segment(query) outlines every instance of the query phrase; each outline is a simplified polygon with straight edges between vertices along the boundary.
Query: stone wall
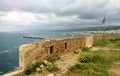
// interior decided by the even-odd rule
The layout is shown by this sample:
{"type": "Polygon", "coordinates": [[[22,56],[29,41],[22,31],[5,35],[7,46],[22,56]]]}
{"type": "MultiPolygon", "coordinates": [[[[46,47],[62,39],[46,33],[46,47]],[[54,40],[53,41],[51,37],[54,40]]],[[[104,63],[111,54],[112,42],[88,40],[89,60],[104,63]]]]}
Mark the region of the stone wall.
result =
{"type": "Polygon", "coordinates": [[[116,35],[118,34],[114,35],[103,35],[87,36],[79,37],[66,39],[58,40],[53,40],[45,42],[40,43],[42,42],[28,44],[20,46],[19,53],[19,64],[20,68],[26,69],[27,68],[33,64],[35,64],[35,63],[43,60],[47,58],[50,58],[56,56],[62,56],[60,55],[75,51],[76,50],[80,49],[86,46],[88,47],[92,47],[93,44],[97,41],[103,39],[120,39],[120,35],[116,35]]]}
{"type": "Polygon", "coordinates": [[[80,49],[85,46],[91,47],[92,45],[92,40],[91,42],[92,36],[85,36],[87,37],[82,37],[72,38],[60,40],[52,40],[47,42],[39,43],[40,42],[36,43],[33,43],[20,46],[19,53],[19,64],[20,68],[21,68],[25,69],[33,64],[35,64],[37,62],[44,60],[44,59],[56,56],[60,56],[60,55],[68,53],[73,51],[76,50],[80,49]]]}
{"type": "Polygon", "coordinates": [[[14,71],[13,71],[3,75],[1,76],[24,76],[24,70],[23,69],[19,69],[14,71]]]}
{"type": "MultiPolygon", "coordinates": [[[[93,44],[97,41],[103,39],[120,39],[120,35],[116,34],[112,35],[102,35],[86,36],[73,38],[58,40],[53,40],[45,42],[39,42],[35,43],[27,44],[20,46],[19,51],[19,68],[23,69],[24,70],[26,69],[33,64],[35,64],[35,63],[43,60],[47,58],[50,58],[56,56],[61,56],[62,54],[66,54],[70,52],[74,52],[76,50],[81,49],[86,46],[88,47],[92,47],[93,44]]],[[[19,76],[19,72],[18,71],[18,75],[16,74],[15,76],[19,76]]],[[[13,75],[8,75],[11,76],[13,75]]]]}

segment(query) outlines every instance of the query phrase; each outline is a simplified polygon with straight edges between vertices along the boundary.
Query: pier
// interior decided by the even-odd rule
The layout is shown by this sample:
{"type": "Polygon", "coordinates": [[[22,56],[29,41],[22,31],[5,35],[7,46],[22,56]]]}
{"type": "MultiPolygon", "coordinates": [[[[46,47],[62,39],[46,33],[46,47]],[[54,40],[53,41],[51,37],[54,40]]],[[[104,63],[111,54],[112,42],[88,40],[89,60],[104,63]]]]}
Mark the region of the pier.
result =
{"type": "Polygon", "coordinates": [[[54,39],[48,38],[36,36],[23,36],[23,38],[36,39],[45,40],[49,41],[52,40],[56,40],[54,39]]]}

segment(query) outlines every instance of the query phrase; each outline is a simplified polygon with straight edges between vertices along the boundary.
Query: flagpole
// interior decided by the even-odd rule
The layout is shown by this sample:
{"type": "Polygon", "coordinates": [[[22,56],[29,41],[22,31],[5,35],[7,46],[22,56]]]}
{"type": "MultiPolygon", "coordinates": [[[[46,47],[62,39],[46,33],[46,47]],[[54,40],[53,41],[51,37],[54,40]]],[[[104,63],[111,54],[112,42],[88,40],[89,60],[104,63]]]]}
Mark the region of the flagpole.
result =
{"type": "Polygon", "coordinates": [[[105,15],[102,21],[103,27],[104,28],[103,33],[104,35],[106,33],[105,26],[105,15]]]}
{"type": "Polygon", "coordinates": [[[104,34],[106,34],[105,23],[103,24],[104,28],[104,34]]]}

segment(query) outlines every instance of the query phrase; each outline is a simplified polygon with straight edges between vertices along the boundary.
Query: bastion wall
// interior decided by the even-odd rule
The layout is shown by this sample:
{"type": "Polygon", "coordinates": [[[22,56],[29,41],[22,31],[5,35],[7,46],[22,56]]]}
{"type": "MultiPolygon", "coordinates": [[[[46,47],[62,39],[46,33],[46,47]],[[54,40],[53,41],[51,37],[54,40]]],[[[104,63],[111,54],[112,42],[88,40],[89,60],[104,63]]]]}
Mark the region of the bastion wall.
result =
{"type": "MultiPolygon", "coordinates": [[[[27,44],[20,46],[19,51],[19,68],[23,70],[25,70],[26,69],[37,62],[41,61],[45,59],[50,58],[57,56],[61,56],[62,54],[66,54],[71,52],[75,52],[73,51],[81,49],[86,46],[87,47],[92,47],[93,44],[97,41],[103,39],[120,39],[120,35],[116,34],[111,35],[113,34],[110,35],[100,35],[88,36],[84,36],[72,38],[57,40],[53,40],[45,42],[37,42],[35,43],[27,44]]],[[[18,71],[18,75],[17,74],[13,76],[21,76],[20,75],[20,74],[18,71]]],[[[2,75],[5,76],[11,76],[10,74],[8,75],[2,75]]],[[[23,75],[23,71],[21,72],[23,75]]]]}
{"type": "Polygon", "coordinates": [[[62,54],[71,53],[69,52],[74,52],[76,50],[81,49],[86,46],[87,47],[92,47],[93,44],[97,41],[103,39],[120,39],[120,35],[115,34],[113,35],[100,35],[88,36],[84,36],[72,38],[65,39],[59,40],[53,40],[45,42],[39,42],[35,43],[27,44],[20,46],[19,53],[19,64],[20,68],[26,69],[27,68],[33,64],[35,64],[35,63],[43,60],[47,58],[51,58],[55,56],[61,56],[62,54]]]}
{"type": "Polygon", "coordinates": [[[58,40],[53,40],[45,42],[40,43],[42,42],[28,44],[20,46],[19,53],[19,62],[20,68],[26,69],[27,68],[33,64],[35,64],[37,62],[41,61],[45,59],[54,57],[55,56],[62,56],[60,55],[68,53],[70,52],[74,52],[72,51],[80,49],[85,46],[90,46],[91,48],[92,44],[92,41],[88,39],[92,39],[92,36],[84,36],[86,37],[81,37],[73,38],[58,40]]]}

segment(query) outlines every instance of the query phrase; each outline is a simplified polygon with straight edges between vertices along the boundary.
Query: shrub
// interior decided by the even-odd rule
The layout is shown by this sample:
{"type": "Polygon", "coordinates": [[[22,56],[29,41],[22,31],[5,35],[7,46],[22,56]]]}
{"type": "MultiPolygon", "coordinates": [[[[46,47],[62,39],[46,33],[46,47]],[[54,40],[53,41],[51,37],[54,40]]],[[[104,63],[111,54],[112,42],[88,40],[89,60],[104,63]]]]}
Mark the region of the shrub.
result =
{"type": "Polygon", "coordinates": [[[117,39],[110,39],[111,42],[117,42],[119,40],[117,39]]]}
{"type": "Polygon", "coordinates": [[[40,65],[43,65],[45,69],[46,69],[51,72],[51,71],[55,71],[58,70],[57,64],[56,66],[54,63],[55,62],[50,62],[46,60],[43,62],[39,62],[29,67],[27,67],[29,68],[25,70],[25,74],[28,75],[29,75],[33,72],[35,72],[38,67],[41,68],[40,65]]]}
{"type": "Polygon", "coordinates": [[[58,68],[56,64],[53,63],[55,62],[48,62],[50,61],[47,62],[43,64],[48,71],[54,71],[58,70],[58,68]]]}
{"type": "Polygon", "coordinates": [[[39,67],[39,65],[43,64],[41,62],[37,62],[37,63],[29,67],[27,67],[29,68],[25,70],[25,74],[28,75],[32,73],[33,72],[35,72],[37,67],[39,67]]]}
{"type": "Polygon", "coordinates": [[[28,70],[25,70],[25,74],[28,75],[30,75],[32,71],[30,69],[26,69],[28,70]]]}
{"type": "Polygon", "coordinates": [[[68,68],[69,71],[73,71],[77,69],[75,66],[72,66],[68,68]]]}
{"type": "Polygon", "coordinates": [[[76,64],[75,67],[79,69],[87,69],[88,67],[87,63],[78,63],[80,64],[76,64]]]}
{"type": "Polygon", "coordinates": [[[56,65],[52,63],[53,64],[48,64],[46,67],[47,70],[50,71],[54,71],[58,70],[58,69],[57,65],[56,65]]]}
{"type": "Polygon", "coordinates": [[[83,52],[85,53],[81,53],[79,56],[78,61],[82,63],[83,63],[96,62],[101,59],[102,59],[102,56],[98,55],[100,54],[87,53],[83,52]]]}
{"type": "Polygon", "coordinates": [[[77,69],[78,69],[81,70],[79,69],[83,70],[88,69],[92,69],[96,67],[97,66],[93,63],[78,63],[74,65],[69,68],[69,71],[73,71],[77,69]]]}
{"type": "Polygon", "coordinates": [[[88,47],[83,47],[82,50],[82,51],[86,52],[84,51],[90,51],[90,48],[88,47]]]}

